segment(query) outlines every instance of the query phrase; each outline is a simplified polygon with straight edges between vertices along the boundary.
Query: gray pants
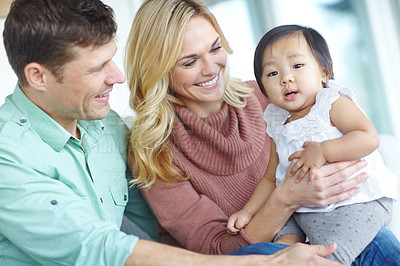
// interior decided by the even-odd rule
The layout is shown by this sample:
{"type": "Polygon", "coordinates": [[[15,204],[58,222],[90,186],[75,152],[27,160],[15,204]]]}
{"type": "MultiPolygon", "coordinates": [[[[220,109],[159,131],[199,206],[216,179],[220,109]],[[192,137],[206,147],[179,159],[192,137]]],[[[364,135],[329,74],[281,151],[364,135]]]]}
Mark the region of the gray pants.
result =
{"type": "Polygon", "coordinates": [[[382,198],[377,200],[369,202],[342,206],[330,212],[298,213],[294,213],[287,223],[276,236],[275,239],[287,234],[297,234],[303,238],[308,237],[310,244],[328,244],[333,242],[337,243],[338,247],[336,251],[331,255],[326,258],[346,265],[350,265],[374,238],[382,227],[386,226],[391,221],[393,200],[388,198],[382,198]]]}

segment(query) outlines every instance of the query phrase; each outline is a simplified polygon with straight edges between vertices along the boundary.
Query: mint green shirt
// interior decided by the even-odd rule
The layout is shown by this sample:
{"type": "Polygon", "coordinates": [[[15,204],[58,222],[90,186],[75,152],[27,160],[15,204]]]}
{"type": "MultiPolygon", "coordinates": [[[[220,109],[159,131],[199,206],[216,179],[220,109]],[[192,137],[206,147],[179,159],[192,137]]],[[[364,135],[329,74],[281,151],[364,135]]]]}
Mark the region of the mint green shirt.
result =
{"type": "Polygon", "coordinates": [[[81,140],[76,139],[49,116],[31,102],[18,86],[13,94],[8,96],[4,105],[0,107],[0,265],[122,265],[131,253],[138,239],[136,236],[128,235],[120,231],[124,209],[128,201],[128,188],[126,176],[125,145],[125,127],[121,124],[119,116],[114,112],[101,121],[80,121],[78,125],[81,135],[81,140]]]}

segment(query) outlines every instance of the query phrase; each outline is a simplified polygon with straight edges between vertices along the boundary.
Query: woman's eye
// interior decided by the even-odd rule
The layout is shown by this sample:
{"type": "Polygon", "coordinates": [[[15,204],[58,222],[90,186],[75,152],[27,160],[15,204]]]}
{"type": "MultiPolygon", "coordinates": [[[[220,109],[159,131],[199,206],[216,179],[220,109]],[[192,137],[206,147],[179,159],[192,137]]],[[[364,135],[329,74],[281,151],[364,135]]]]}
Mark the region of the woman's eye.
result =
{"type": "Polygon", "coordinates": [[[278,73],[277,71],[273,71],[273,72],[268,73],[267,76],[270,77],[276,76],[278,73]]]}
{"type": "Polygon", "coordinates": [[[184,67],[190,67],[194,65],[196,60],[192,60],[183,64],[184,67]]]}
{"type": "Polygon", "coordinates": [[[215,53],[219,51],[222,47],[221,45],[220,45],[216,47],[211,50],[211,52],[214,52],[215,53]]]}
{"type": "Polygon", "coordinates": [[[296,64],[292,67],[295,69],[301,68],[303,65],[304,64],[296,64]]]}

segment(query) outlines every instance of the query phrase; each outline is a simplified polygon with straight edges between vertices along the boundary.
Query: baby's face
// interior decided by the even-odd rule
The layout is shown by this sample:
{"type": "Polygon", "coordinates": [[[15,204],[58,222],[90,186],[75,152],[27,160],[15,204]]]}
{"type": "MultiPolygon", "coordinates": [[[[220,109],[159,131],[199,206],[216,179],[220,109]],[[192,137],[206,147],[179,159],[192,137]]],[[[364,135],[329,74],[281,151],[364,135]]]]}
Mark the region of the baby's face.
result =
{"type": "Polygon", "coordinates": [[[262,82],[268,96],[275,105],[288,111],[296,119],[305,116],[314,103],[317,92],[323,88],[323,83],[328,81],[328,78],[314,57],[303,35],[299,34],[295,34],[279,39],[274,43],[266,48],[263,55],[262,66],[262,82]]]}

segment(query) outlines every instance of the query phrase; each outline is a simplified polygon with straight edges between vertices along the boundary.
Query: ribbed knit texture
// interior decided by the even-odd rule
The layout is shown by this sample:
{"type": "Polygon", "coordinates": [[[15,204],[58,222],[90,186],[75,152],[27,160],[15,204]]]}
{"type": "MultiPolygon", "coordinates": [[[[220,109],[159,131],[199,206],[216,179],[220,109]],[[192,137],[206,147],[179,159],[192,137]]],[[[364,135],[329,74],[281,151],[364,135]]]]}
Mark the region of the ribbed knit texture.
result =
{"type": "Polygon", "coordinates": [[[190,176],[190,180],[176,183],[172,185],[158,180],[151,189],[143,192],[147,201],[161,224],[161,238],[164,243],[177,244],[174,239],[182,246],[193,251],[209,254],[225,254],[250,243],[245,234],[233,236],[226,233],[226,222],[229,216],[243,207],[251,195],[258,182],[264,174],[268,163],[270,148],[270,142],[265,130],[266,125],[262,117],[263,112],[268,102],[265,96],[261,94],[255,82],[248,84],[256,88],[255,93],[248,99],[246,108],[235,108],[225,104],[219,113],[206,118],[200,118],[186,108],[178,106],[176,110],[178,117],[173,139],[175,145],[172,151],[175,166],[186,176],[190,176]]]}

